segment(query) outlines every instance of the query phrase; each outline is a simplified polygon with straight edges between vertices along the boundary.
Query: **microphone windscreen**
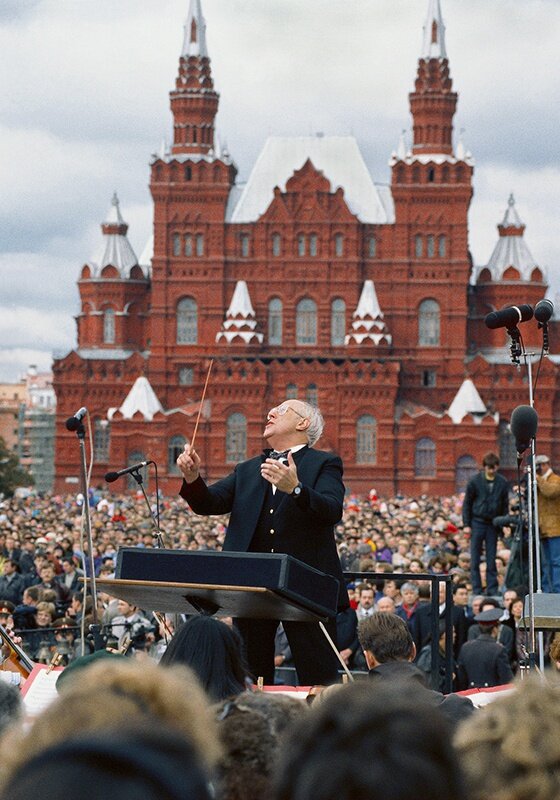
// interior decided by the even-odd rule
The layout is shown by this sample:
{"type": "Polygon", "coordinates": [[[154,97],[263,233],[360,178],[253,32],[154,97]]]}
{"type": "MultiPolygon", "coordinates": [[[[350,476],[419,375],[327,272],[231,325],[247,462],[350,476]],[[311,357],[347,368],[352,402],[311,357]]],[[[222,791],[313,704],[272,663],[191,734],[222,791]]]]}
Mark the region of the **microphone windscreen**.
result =
{"type": "Polygon", "coordinates": [[[109,483],[116,481],[119,477],[119,473],[117,472],[109,472],[105,474],[105,481],[109,483]]]}
{"type": "Polygon", "coordinates": [[[515,440],[518,454],[522,452],[529,446],[531,439],[535,437],[537,431],[538,421],[538,416],[536,411],[530,406],[522,405],[515,408],[511,415],[510,427],[515,440]]]}

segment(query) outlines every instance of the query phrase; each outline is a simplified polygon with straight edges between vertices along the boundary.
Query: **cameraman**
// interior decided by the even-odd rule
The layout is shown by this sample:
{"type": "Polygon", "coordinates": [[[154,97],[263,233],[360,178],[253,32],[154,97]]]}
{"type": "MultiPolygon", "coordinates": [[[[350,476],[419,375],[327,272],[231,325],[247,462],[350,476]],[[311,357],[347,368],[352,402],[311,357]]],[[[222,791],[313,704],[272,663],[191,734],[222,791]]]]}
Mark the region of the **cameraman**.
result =
{"type": "Polygon", "coordinates": [[[496,563],[497,533],[492,521],[495,517],[507,514],[509,501],[508,485],[506,479],[498,473],[499,459],[497,455],[490,452],[485,455],[482,462],[483,469],[469,480],[466,491],[463,506],[463,517],[464,533],[471,533],[471,577],[473,588],[473,594],[482,594],[480,567],[483,545],[486,551],[487,585],[486,594],[491,595],[499,594],[496,563]]]}

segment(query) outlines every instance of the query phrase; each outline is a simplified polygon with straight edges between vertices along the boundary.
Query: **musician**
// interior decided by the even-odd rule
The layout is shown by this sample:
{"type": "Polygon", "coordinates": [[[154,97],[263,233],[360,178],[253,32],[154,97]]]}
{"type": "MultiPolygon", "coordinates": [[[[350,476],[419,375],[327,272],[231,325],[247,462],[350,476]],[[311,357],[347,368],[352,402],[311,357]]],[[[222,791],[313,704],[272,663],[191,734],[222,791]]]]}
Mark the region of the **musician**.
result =
{"type": "MultiPolygon", "coordinates": [[[[347,608],[348,600],[334,538],[334,527],[342,517],[344,490],[341,459],[333,453],[312,449],[322,432],[324,423],[320,410],[302,401],[290,399],[269,410],[263,436],[273,449],[239,464],[230,475],[208,487],[200,476],[201,459],[188,443],[177,461],[184,478],[180,493],[196,513],[206,515],[231,513],[223,550],[227,551],[288,554],[339,580],[339,608],[347,608]]],[[[332,683],[338,677],[338,660],[317,622],[282,621],[291,648],[300,683],[304,685],[332,683]]],[[[263,676],[265,684],[272,684],[274,677],[274,639],[278,622],[274,620],[243,620],[235,621],[245,641],[249,666],[255,677],[263,676]]],[[[327,625],[331,638],[336,638],[336,623],[332,619],[327,625]]]]}

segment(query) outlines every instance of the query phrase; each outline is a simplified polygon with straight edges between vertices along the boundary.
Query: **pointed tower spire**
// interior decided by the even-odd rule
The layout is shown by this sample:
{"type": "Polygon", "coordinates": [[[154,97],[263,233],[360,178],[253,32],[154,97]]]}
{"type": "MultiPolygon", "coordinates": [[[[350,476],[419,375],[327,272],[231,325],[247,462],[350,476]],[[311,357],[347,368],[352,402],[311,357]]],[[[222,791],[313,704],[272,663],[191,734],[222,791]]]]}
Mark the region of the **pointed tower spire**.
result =
{"type": "Polygon", "coordinates": [[[184,38],[182,52],[183,57],[195,56],[208,57],[208,53],[206,45],[206,24],[202,12],[200,0],[191,0],[189,11],[184,27],[184,38]]]}
{"type": "Polygon", "coordinates": [[[457,102],[457,94],[453,91],[445,45],[445,32],[439,0],[429,0],[427,20],[425,24],[421,58],[419,59],[415,89],[409,96],[411,111],[414,122],[414,132],[413,155],[426,154],[443,154],[452,155],[452,124],[457,102]]]}
{"type": "Polygon", "coordinates": [[[515,206],[514,195],[510,194],[508,201],[508,205],[501,223],[498,226],[499,237],[487,266],[478,268],[478,275],[485,269],[489,270],[493,281],[501,281],[506,271],[512,268],[516,271],[521,279],[527,281],[536,280],[543,281],[544,271],[538,267],[524,239],[525,225],[520,218],[515,206]]]}
{"type": "Polygon", "coordinates": [[[111,208],[107,216],[106,221],[102,223],[101,228],[105,239],[102,254],[98,265],[99,271],[109,265],[117,268],[124,278],[132,267],[138,264],[138,260],[127,237],[128,225],[121,216],[119,199],[115,190],[111,202],[111,208]]]}
{"type": "Polygon", "coordinates": [[[205,155],[214,149],[214,127],[219,101],[219,95],[214,89],[206,42],[206,25],[202,12],[200,0],[190,0],[189,10],[184,27],[184,37],[175,89],[170,95],[172,112],[174,119],[174,139],[171,151],[173,155],[184,153],[196,155],[205,155]]]}
{"type": "Polygon", "coordinates": [[[443,21],[440,4],[440,0],[429,0],[428,12],[426,22],[423,29],[424,33],[422,51],[422,58],[426,60],[433,58],[447,58],[445,43],[445,27],[443,21]]]}

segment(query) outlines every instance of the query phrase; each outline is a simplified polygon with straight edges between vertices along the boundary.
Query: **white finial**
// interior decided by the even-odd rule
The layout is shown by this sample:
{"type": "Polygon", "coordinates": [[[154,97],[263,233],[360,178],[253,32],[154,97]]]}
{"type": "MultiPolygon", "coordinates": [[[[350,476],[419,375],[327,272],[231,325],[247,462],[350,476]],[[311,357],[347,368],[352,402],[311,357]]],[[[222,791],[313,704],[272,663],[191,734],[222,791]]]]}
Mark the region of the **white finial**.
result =
{"type": "Polygon", "coordinates": [[[400,160],[404,160],[406,157],[406,144],[405,137],[406,131],[404,128],[401,132],[397,149],[397,156],[400,160]]]}
{"type": "Polygon", "coordinates": [[[111,199],[111,205],[112,207],[109,212],[106,222],[119,225],[124,224],[124,220],[121,214],[120,209],[120,202],[118,196],[117,191],[115,190],[111,199]]]}
{"type": "Polygon", "coordinates": [[[182,51],[182,56],[186,57],[193,56],[208,57],[208,53],[206,45],[206,24],[202,12],[200,0],[190,0],[190,5],[188,15],[184,27],[184,37],[182,51]]]}
{"type": "Polygon", "coordinates": [[[465,159],[465,149],[463,139],[463,135],[466,129],[461,128],[459,132],[459,137],[456,149],[456,158],[461,161],[465,159]]]}
{"type": "Polygon", "coordinates": [[[445,43],[445,28],[440,6],[440,0],[429,0],[427,19],[423,29],[423,41],[421,57],[427,60],[434,58],[442,59],[447,57],[445,43]]]}

